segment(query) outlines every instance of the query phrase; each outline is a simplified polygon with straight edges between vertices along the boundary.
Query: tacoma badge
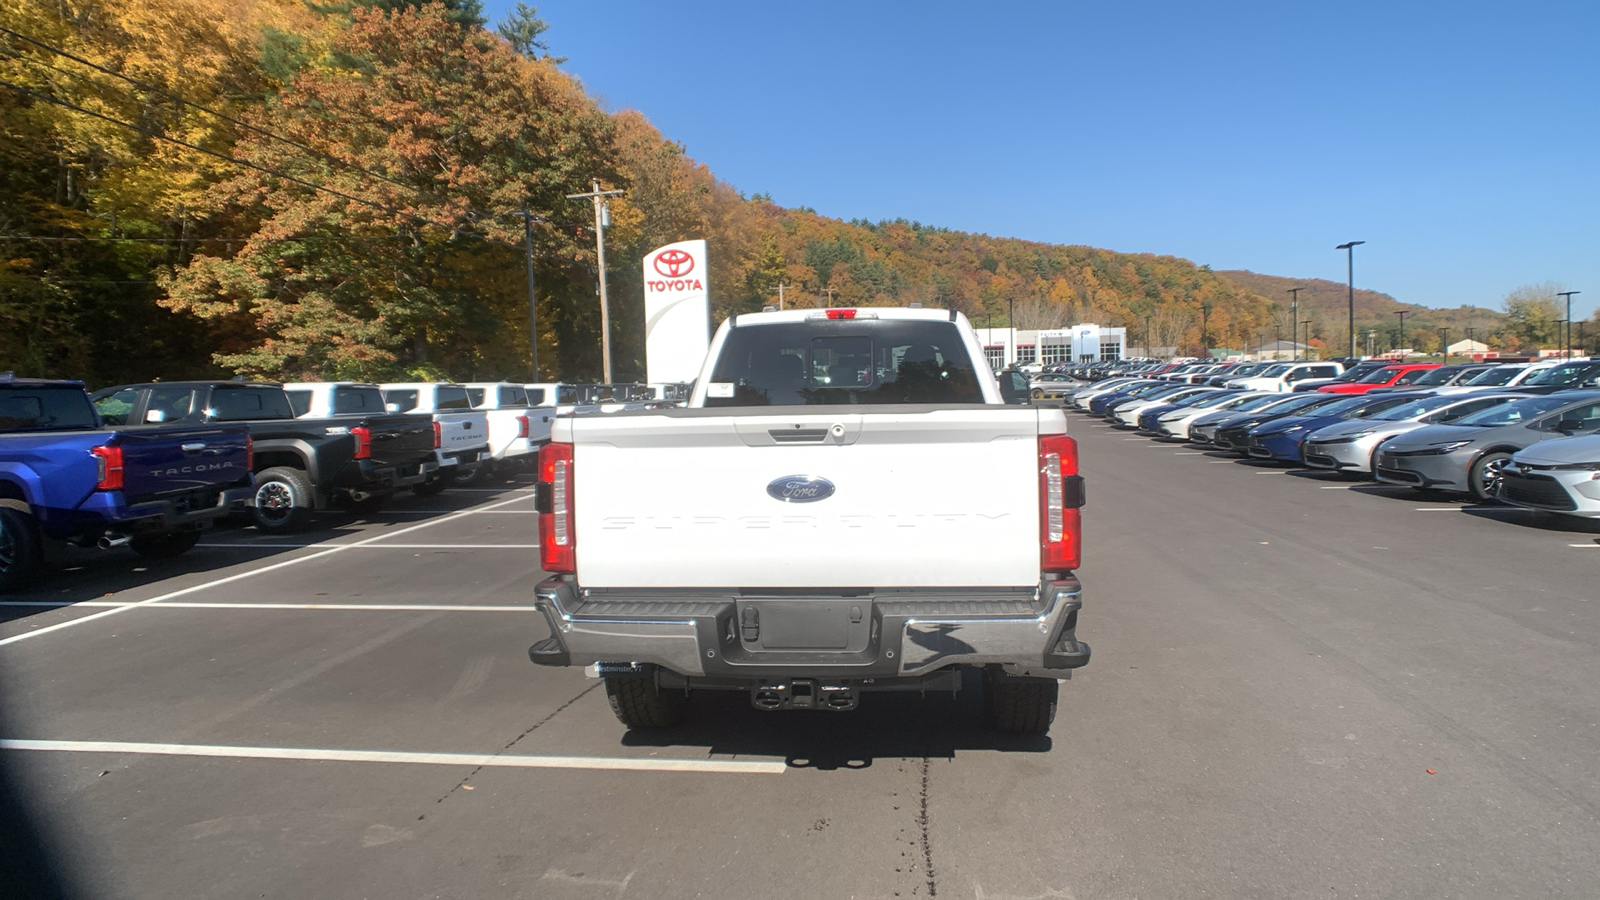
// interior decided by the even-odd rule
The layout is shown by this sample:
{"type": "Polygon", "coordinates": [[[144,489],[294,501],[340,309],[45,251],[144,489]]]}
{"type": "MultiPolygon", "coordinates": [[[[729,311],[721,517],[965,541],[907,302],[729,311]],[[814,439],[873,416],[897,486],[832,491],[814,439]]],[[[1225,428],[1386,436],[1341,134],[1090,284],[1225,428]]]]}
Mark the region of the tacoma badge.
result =
{"type": "Polygon", "coordinates": [[[773,498],[784,502],[799,503],[813,502],[825,499],[834,493],[835,486],[832,482],[820,477],[807,475],[792,475],[775,479],[767,485],[767,493],[773,498]]]}

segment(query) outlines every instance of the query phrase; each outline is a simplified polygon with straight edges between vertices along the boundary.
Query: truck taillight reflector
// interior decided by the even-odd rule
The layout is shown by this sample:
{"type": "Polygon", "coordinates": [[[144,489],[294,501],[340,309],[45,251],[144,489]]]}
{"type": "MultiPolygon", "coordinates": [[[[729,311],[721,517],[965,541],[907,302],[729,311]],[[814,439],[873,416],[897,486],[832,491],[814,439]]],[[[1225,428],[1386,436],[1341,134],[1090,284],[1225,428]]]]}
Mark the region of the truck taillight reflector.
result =
{"type": "Polygon", "coordinates": [[[1081,562],[1081,519],[1079,507],[1083,505],[1082,479],[1078,474],[1078,450],[1075,440],[1065,435],[1044,435],[1039,437],[1041,562],[1044,572],[1073,571],[1081,562]]]}
{"type": "Polygon", "coordinates": [[[123,452],[120,446],[105,445],[92,448],[91,453],[97,458],[98,470],[98,479],[96,490],[104,491],[121,490],[124,486],[124,475],[123,452]]]}
{"type": "Polygon", "coordinates": [[[350,433],[355,437],[356,443],[354,458],[359,460],[370,459],[371,455],[372,440],[370,429],[364,426],[358,426],[350,429],[350,433]]]}
{"type": "Polygon", "coordinates": [[[442,430],[441,423],[436,421],[432,423],[433,439],[433,447],[439,450],[442,446],[442,430]]]}
{"type": "Polygon", "coordinates": [[[246,472],[254,472],[254,458],[253,437],[246,433],[246,472]]]}
{"type": "Polygon", "coordinates": [[[855,319],[858,310],[851,308],[843,308],[841,309],[828,309],[826,312],[827,318],[836,320],[843,319],[855,319]]]}
{"type": "Polygon", "coordinates": [[[539,454],[539,481],[538,490],[541,564],[544,571],[560,574],[571,574],[575,572],[575,537],[573,517],[574,504],[573,447],[570,443],[551,442],[542,447],[539,454]]]}
{"type": "Polygon", "coordinates": [[[520,415],[516,417],[519,428],[518,438],[528,438],[531,432],[530,423],[530,417],[526,415],[520,415]]]}

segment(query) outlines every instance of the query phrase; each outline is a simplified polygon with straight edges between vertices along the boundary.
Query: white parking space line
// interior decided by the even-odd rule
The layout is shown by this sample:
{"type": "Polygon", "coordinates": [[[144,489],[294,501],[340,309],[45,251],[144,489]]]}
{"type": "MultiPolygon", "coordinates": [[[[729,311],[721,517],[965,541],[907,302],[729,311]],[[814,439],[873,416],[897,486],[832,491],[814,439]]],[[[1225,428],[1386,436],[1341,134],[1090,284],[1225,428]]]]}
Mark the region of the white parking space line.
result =
{"type": "MultiPolygon", "coordinates": [[[[215,609],[296,610],[375,611],[412,611],[433,612],[454,611],[477,612],[535,612],[538,608],[530,605],[482,605],[311,603],[219,602],[170,601],[152,605],[150,609],[215,609]]],[[[69,607],[114,608],[139,605],[137,601],[0,601],[0,607],[38,607],[61,608],[69,607]]]]}
{"type": "Polygon", "coordinates": [[[1417,511],[1460,511],[1463,507],[1419,507],[1414,509],[1417,511]]]}
{"type": "MultiPolygon", "coordinates": [[[[135,609],[203,591],[284,568],[323,558],[337,553],[440,524],[465,518],[468,512],[452,514],[403,528],[392,533],[379,535],[351,544],[339,544],[315,553],[275,563],[155,596],[126,606],[107,609],[100,612],[0,639],[0,647],[70,628],[135,609]]],[[[486,509],[507,505],[527,499],[526,497],[517,497],[489,505],[486,509]]]]}
{"type": "Polygon", "coordinates": [[[317,547],[326,547],[340,549],[383,550],[388,549],[537,549],[539,544],[412,544],[408,543],[386,544],[367,544],[363,543],[341,544],[314,543],[223,542],[225,543],[200,543],[195,546],[203,548],[284,548],[299,549],[317,547]]]}
{"type": "Polygon", "coordinates": [[[526,493],[535,491],[535,487],[524,487],[511,489],[501,488],[450,488],[449,490],[453,492],[477,492],[504,493],[509,491],[526,493]]]}
{"type": "Polygon", "coordinates": [[[1600,548],[1600,543],[1572,543],[1567,545],[1572,548],[1600,548]]]}
{"type": "Polygon", "coordinates": [[[1259,471],[1253,474],[1260,475],[1287,475],[1288,471],[1259,471]]]}
{"type": "Polygon", "coordinates": [[[1358,485],[1329,485],[1327,486],[1321,486],[1320,489],[1325,490],[1350,490],[1358,485]]]}
{"type": "Polygon", "coordinates": [[[1174,455],[1204,455],[1204,451],[1177,451],[1174,455]]]}
{"type": "Polygon", "coordinates": [[[537,768],[780,775],[789,767],[783,761],[556,756],[517,756],[482,754],[202,745],[99,741],[69,741],[0,739],[0,749],[87,753],[103,753],[249,759],[386,763],[480,767],[537,768]]]}

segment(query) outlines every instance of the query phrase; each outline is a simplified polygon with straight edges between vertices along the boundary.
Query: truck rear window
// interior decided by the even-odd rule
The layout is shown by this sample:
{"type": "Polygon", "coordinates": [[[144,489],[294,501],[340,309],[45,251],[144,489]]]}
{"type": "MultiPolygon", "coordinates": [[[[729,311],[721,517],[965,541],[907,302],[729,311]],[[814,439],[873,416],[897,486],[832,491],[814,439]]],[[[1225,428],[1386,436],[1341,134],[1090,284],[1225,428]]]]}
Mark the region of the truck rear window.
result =
{"type": "Polygon", "coordinates": [[[913,320],[837,320],[752,325],[731,329],[724,343],[711,379],[713,385],[732,384],[733,397],[708,397],[705,405],[737,407],[872,403],[984,403],[972,360],[954,323],[913,320]]]}
{"type": "Polygon", "coordinates": [[[224,387],[218,386],[212,390],[210,416],[215,421],[241,421],[271,419],[292,419],[296,416],[282,388],[270,388],[224,387]]]}
{"type": "Polygon", "coordinates": [[[469,410],[473,408],[473,404],[466,388],[458,385],[441,385],[436,388],[436,410],[469,410]]]}
{"type": "Polygon", "coordinates": [[[383,414],[386,409],[383,393],[377,388],[336,387],[333,393],[335,415],[360,414],[383,414]]]}
{"type": "Polygon", "coordinates": [[[47,430],[91,429],[99,425],[84,389],[79,387],[12,387],[0,389],[0,432],[47,430]]]}

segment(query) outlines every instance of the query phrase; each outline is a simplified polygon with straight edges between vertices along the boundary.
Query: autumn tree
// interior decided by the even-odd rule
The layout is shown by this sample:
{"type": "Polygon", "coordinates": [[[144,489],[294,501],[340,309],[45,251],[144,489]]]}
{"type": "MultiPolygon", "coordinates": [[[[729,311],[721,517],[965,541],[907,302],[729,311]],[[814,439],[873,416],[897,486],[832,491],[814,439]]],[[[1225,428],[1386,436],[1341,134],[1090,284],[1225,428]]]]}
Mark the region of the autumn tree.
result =
{"type": "Polygon", "coordinates": [[[1561,325],[1564,320],[1564,311],[1558,299],[1558,292],[1564,288],[1561,284],[1547,281],[1539,284],[1523,285],[1509,292],[1502,301],[1502,307],[1507,317],[1506,333],[1523,347],[1547,347],[1559,343],[1561,325]]]}
{"type": "MultiPolygon", "coordinates": [[[[216,361],[236,371],[272,377],[377,377],[427,364],[460,377],[506,375],[526,368],[527,347],[507,340],[509,294],[521,290],[520,210],[566,210],[564,195],[589,177],[618,178],[608,166],[612,123],[551,63],[526,59],[483,29],[463,29],[448,7],[403,5],[392,11],[357,8],[325,64],[303,71],[285,91],[264,102],[233,152],[252,166],[219,182],[207,195],[208,215],[251,230],[237,253],[207,253],[178,268],[168,283],[170,307],[214,322],[222,345],[216,361]]],[[[568,270],[586,259],[585,234],[550,225],[536,231],[536,254],[549,289],[540,344],[562,371],[598,370],[590,338],[597,330],[597,311],[584,301],[568,270]]]]}

